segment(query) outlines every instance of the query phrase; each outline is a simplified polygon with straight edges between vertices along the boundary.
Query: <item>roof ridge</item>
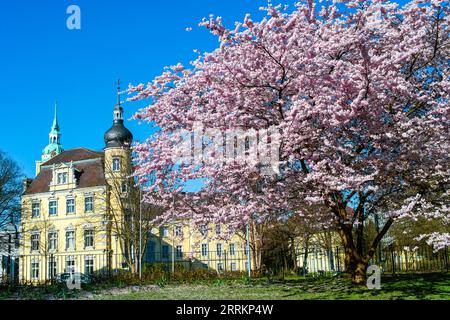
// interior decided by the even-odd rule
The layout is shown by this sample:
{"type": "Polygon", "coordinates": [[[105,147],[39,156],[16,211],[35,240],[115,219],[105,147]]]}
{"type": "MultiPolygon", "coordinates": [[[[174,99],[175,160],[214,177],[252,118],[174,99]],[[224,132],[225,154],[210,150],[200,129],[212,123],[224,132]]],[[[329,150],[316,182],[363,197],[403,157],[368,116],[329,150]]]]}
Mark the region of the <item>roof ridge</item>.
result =
{"type": "Polygon", "coordinates": [[[86,148],[87,147],[75,147],[77,148],[73,148],[72,150],[77,149],[82,149],[92,153],[98,153],[96,154],[101,153],[103,152],[99,151],[98,151],[86,148]]]}

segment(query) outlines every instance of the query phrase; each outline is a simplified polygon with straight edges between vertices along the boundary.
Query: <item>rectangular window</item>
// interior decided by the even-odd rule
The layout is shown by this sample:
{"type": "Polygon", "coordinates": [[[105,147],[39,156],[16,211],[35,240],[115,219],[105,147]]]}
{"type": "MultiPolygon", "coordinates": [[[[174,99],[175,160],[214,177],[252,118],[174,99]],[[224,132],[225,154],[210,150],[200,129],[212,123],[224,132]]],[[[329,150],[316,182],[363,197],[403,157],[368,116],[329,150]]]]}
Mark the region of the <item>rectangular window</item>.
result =
{"type": "Polygon", "coordinates": [[[232,271],[236,271],[237,270],[236,267],[236,262],[231,262],[230,265],[230,270],[232,271]]]}
{"type": "Polygon", "coordinates": [[[36,233],[37,234],[31,234],[31,250],[34,251],[39,251],[39,249],[40,235],[36,233]]]}
{"type": "Polygon", "coordinates": [[[31,277],[34,281],[35,280],[39,279],[39,261],[32,261],[31,264],[31,277]]]}
{"type": "Polygon", "coordinates": [[[36,218],[40,216],[40,204],[39,202],[35,202],[33,203],[32,204],[32,218],[36,218]]]}
{"type": "Polygon", "coordinates": [[[48,250],[51,251],[55,251],[57,248],[57,233],[55,232],[49,232],[48,237],[48,250]]]}
{"type": "Polygon", "coordinates": [[[55,257],[50,257],[48,261],[48,278],[53,279],[56,277],[57,271],[57,266],[55,257]]]}
{"type": "Polygon", "coordinates": [[[94,230],[89,229],[84,231],[84,240],[85,248],[89,248],[94,247],[94,230]]]}
{"type": "Polygon", "coordinates": [[[221,226],[220,225],[216,225],[215,229],[216,235],[220,236],[221,234],[221,226]]]}
{"type": "Polygon", "coordinates": [[[220,256],[218,257],[222,256],[222,245],[221,243],[217,243],[216,246],[217,256],[220,256]]]}
{"type": "Polygon", "coordinates": [[[128,186],[127,181],[126,183],[125,181],[121,183],[121,192],[124,193],[128,192],[128,186]]]}
{"type": "Polygon", "coordinates": [[[67,199],[66,202],[66,213],[69,214],[74,214],[75,212],[75,199],[67,199]]]}
{"type": "Polygon", "coordinates": [[[219,262],[218,264],[217,262],[217,270],[218,272],[222,272],[223,270],[223,263],[219,262]]]}
{"type": "Polygon", "coordinates": [[[235,244],[233,243],[229,245],[229,251],[230,255],[235,255],[235,244]]]}
{"type": "Polygon", "coordinates": [[[183,246],[180,245],[176,246],[176,258],[178,259],[182,259],[183,255],[182,247],[183,246]]]}
{"type": "Polygon", "coordinates": [[[200,232],[201,236],[206,237],[208,233],[208,229],[206,225],[201,225],[200,228],[200,232]]]}
{"type": "Polygon", "coordinates": [[[69,273],[74,274],[75,272],[75,260],[73,256],[70,256],[66,258],[66,273],[69,273]]]}
{"type": "Polygon", "coordinates": [[[94,260],[92,256],[87,256],[85,260],[85,274],[90,275],[92,275],[94,272],[94,260]]]}
{"type": "Polygon", "coordinates": [[[168,259],[169,257],[169,246],[165,245],[163,245],[162,248],[162,258],[164,259],[168,259]]]}
{"type": "Polygon", "coordinates": [[[176,226],[175,229],[175,236],[178,237],[182,237],[182,227],[180,226],[176,226]]]}
{"type": "Polygon", "coordinates": [[[244,254],[247,255],[248,255],[248,242],[246,241],[244,245],[244,254]]]}
{"type": "Polygon", "coordinates": [[[91,196],[87,196],[89,197],[85,197],[85,212],[93,212],[93,197],[91,196]]]}
{"type": "Polygon", "coordinates": [[[57,184],[66,184],[68,181],[68,175],[65,171],[64,173],[58,173],[57,176],[57,184]]]}
{"type": "Polygon", "coordinates": [[[67,231],[66,234],[66,250],[71,249],[75,249],[75,231],[67,231]]]}
{"type": "Polygon", "coordinates": [[[115,172],[120,171],[120,158],[113,158],[112,163],[112,170],[115,172]]]}
{"type": "Polygon", "coordinates": [[[164,227],[162,227],[160,231],[160,232],[162,236],[163,237],[167,237],[169,236],[169,232],[168,228],[164,227]]]}
{"type": "Polygon", "coordinates": [[[50,200],[49,203],[49,214],[50,216],[54,216],[57,215],[57,201],[55,200],[50,200]]]}
{"type": "Polygon", "coordinates": [[[208,255],[208,245],[206,244],[202,244],[201,247],[201,255],[204,257],[208,255]]]}

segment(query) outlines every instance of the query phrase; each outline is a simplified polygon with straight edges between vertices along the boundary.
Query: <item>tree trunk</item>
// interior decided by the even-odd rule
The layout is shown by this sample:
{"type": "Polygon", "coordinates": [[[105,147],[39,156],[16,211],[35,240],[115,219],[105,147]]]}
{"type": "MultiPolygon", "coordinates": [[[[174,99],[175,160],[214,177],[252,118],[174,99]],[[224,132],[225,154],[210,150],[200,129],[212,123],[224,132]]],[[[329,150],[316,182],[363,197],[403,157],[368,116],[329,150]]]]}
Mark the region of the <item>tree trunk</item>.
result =
{"type": "Polygon", "coordinates": [[[306,274],[307,267],[307,263],[309,248],[309,239],[308,237],[305,241],[304,255],[303,260],[302,271],[302,275],[305,276],[306,274]]]}
{"type": "Polygon", "coordinates": [[[339,231],[341,237],[345,252],[345,256],[344,260],[345,266],[345,272],[350,274],[353,284],[361,285],[366,283],[366,271],[368,263],[367,259],[359,254],[356,246],[354,245],[351,227],[345,225],[341,225],[339,231]]]}
{"type": "Polygon", "coordinates": [[[297,254],[295,246],[295,239],[293,238],[291,238],[291,247],[290,245],[292,257],[293,258],[294,270],[297,270],[298,268],[297,254]]]}

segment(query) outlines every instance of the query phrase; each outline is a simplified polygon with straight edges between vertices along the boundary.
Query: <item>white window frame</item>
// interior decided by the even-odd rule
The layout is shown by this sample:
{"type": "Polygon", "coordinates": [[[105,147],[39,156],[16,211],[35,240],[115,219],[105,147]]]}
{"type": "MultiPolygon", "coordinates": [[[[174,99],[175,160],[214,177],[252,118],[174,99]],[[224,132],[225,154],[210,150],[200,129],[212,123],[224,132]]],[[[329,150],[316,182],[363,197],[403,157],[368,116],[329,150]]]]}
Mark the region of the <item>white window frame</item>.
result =
{"type": "Polygon", "coordinates": [[[230,243],[229,246],[229,252],[231,256],[234,256],[236,252],[236,247],[235,243],[230,243]]]}
{"type": "Polygon", "coordinates": [[[40,216],[40,203],[39,201],[35,201],[33,202],[32,203],[32,218],[39,218],[40,216]],[[37,209],[36,207],[37,205],[37,209]]]}
{"type": "Polygon", "coordinates": [[[48,204],[49,210],[49,216],[57,216],[58,212],[58,204],[57,200],[53,199],[52,199],[50,200],[49,201],[49,206],[48,204]],[[54,209],[54,213],[52,213],[52,209],[54,209]],[[54,205],[54,206],[52,205],[53,203],[54,205]]]}
{"type": "Polygon", "coordinates": [[[51,251],[56,251],[57,249],[57,244],[58,236],[57,231],[56,231],[53,230],[48,232],[48,250],[51,251]],[[55,246],[51,246],[52,242],[54,245],[55,246]],[[50,236],[53,235],[54,235],[54,238],[50,236]]]}
{"type": "Polygon", "coordinates": [[[183,233],[182,226],[175,226],[175,237],[182,237],[183,233]]]}
{"type": "Polygon", "coordinates": [[[222,243],[216,243],[216,255],[219,257],[221,257],[223,253],[223,247],[222,243]]]}
{"type": "Polygon", "coordinates": [[[201,225],[199,229],[199,231],[201,235],[201,236],[206,237],[208,234],[208,229],[207,225],[201,225]]]}
{"type": "Polygon", "coordinates": [[[168,237],[169,235],[169,229],[166,227],[161,227],[161,236],[164,237],[168,237]]]}
{"type": "Polygon", "coordinates": [[[85,259],[84,264],[85,262],[85,271],[84,269],[85,274],[90,275],[92,275],[94,272],[95,260],[93,256],[86,256],[85,259]],[[91,268],[90,272],[87,271],[88,268],[91,268]],[[90,263],[88,265],[88,261],[92,263],[90,263]]]}
{"type": "Polygon", "coordinates": [[[33,259],[31,262],[30,271],[31,269],[31,279],[34,280],[38,280],[40,275],[40,261],[36,259],[33,259]]]}
{"type": "Polygon", "coordinates": [[[121,169],[121,159],[118,157],[114,157],[112,160],[112,171],[115,172],[119,172],[121,169]]]}
{"type": "Polygon", "coordinates": [[[48,276],[50,279],[54,279],[56,277],[57,273],[57,264],[56,257],[53,256],[48,259],[48,263],[47,270],[48,276]]]}
{"type": "Polygon", "coordinates": [[[85,207],[84,205],[85,211],[85,213],[92,213],[94,210],[94,197],[91,195],[87,196],[85,196],[85,202],[84,200],[85,207]],[[89,201],[87,200],[90,199],[89,201]],[[89,209],[88,207],[89,205],[89,209]]]}
{"type": "Polygon", "coordinates": [[[65,272],[68,273],[74,274],[76,270],[75,257],[73,256],[67,256],[66,259],[65,272]],[[71,262],[70,264],[68,263],[71,262]]]}
{"type": "Polygon", "coordinates": [[[69,250],[75,250],[76,245],[76,241],[75,230],[66,230],[65,237],[65,243],[66,251],[69,250]],[[73,235],[74,236],[70,238],[68,237],[69,233],[73,235]],[[70,246],[71,242],[73,245],[74,246],[70,246]],[[70,240],[72,241],[69,241],[70,240]]]}
{"type": "Polygon", "coordinates": [[[66,213],[67,215],[71,215],[76,214],[76,205],[75,198],[67,198],[66,201],[66,213]],[[73,211],[70,212],[68,207],[73,208],[73,211]],[[73,203],[69,207],[69,202],[73,203]]]}
{"type": "Polygon", "coordinates": [[[208,256],[208,244],[205,243],[201,245],[201,256],[204,257],[208,256]]]}
{"type": "Polygon", "coordinates": [[[32,232],[30,236],[31,248],[31,252],[37,252],[41,250],[39,250],[40,244],[40,233],[36,232],[32,232]],[[37,243],[37,248],[35,248],[35,243],[37,243]]]}
{"type": "Polygon", "coordinates": [[[92,228],[88,228],[84,230],[84,248],[94,248],[95,244],[94,241],[94,229],[92,228]],[[88,237],[91,238],[91,245],[87,245],[87,241],[86,241],[88,237]],[[88,232],[92,233],[89,235],[87,235],[88,232]]]}
{"type": "Polygon", "coordinates": [[[175,248],[175,257],[178,259],[182,259],[183,257],[183,246],[181,245],[177,245],[175,248]]]}
{"type": "Polygon", "coordinates": [[[127,193],[128,191],[128,185],[126,181],[122,181],[121,184],[121,193],[127,193]]]}
{"type": "Polygon", "coordinates": [[[57,173],[57,183],[58,185],[67,184],[68,182],[68,173],[66,172],[59,172],[61,173],[57,173]]]}

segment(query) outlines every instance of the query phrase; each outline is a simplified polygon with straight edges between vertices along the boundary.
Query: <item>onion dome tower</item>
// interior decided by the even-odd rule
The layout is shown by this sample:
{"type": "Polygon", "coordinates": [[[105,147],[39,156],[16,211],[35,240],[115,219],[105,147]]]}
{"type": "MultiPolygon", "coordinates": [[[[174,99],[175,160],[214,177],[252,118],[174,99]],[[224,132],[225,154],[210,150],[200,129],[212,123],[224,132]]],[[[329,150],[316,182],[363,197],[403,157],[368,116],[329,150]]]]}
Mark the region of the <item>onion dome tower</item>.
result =
{"type": "Polygon", "coordinates": [[[133,140],[133,136],[131,132],[124,126],[123,113],[124,111],[121,105],[120,96],[120,79],[118,82],[118,94],[117,96],[118,100],[116,105],[113,111],[113,126],[104,134],[105,149],[110,148],[115,148],[120,147],[129,148],[133,140]]]}

